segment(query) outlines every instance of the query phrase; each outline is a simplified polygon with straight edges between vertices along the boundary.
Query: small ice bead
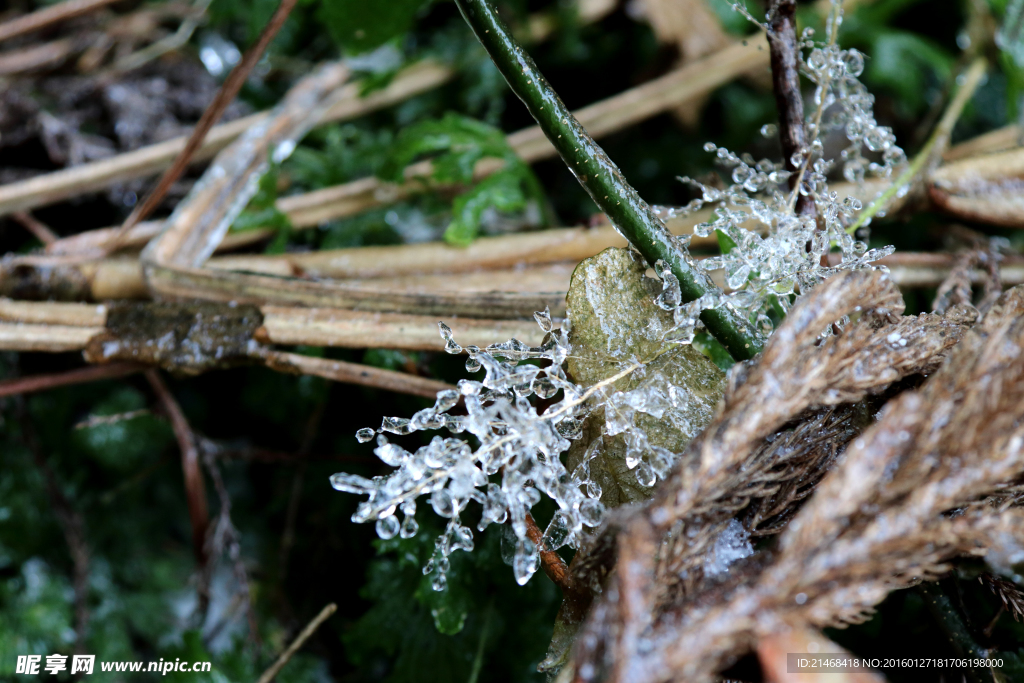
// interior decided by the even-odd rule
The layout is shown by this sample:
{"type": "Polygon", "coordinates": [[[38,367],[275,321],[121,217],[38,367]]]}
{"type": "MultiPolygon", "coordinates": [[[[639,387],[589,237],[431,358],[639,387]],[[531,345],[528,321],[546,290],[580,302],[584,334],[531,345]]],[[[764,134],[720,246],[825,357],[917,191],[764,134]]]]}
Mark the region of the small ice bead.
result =
{"type": "Polygon", "coordinates": [[[579,512],[580,518],[583,524],[590,527],[596,527],[600,524],[604,514],[604,505],[598,501],[593,499],[588,499],[581,502],[579,508],[579,512]]]}
{"type": "Polygon", "coordinates": [[[379,519],[376,524],[376,532],[381,539],[386,540],[393,538],[399,532],[400,524],[396,516],[392,515],[379,519]]]}
{"type": "Polygon", "coordinates": [[[541,312],[534,312],[534,318],[544,333],[550,332],[552,328],[552,322],[549,309],[545,307],[545,310],[541,312]]]}
{"type": "Polygon", "coordinates": [[[527,542],[525,543],[520,543],[513,561],[513,568],[516,581],[519,585],[525,585],[536,571],[538,567],[538,562],[539,558],[535,546],[531,543],[527,542]]]}
{"type": "Polygon", "coordinates": [[[356,432],[356,438],[359,443],[366,443],[373,439],[375,434],[375,430],[370,428],[362,428],[356,432]]]}
{"type": "Polygon", "coordinates": [[[652,486],[657,482],[657,477],[651,465],[646,461],[641,461],[636,470],[637,481],[643,486],[648,487],[652,486]]]}
{"type": "Polygon", "coordinates": [[[401,538],[405,539],[412,538],[418,531],[418,523],[413,515],[406,515],[401,525],[400,532],[401,538]]]}
{"type": "Polygon", "coordinates": [[[442,322],[438,322],[439,331],[441,336],[445,342],[445,351],[450,354],[457,354],[462,351],[462,347],[454,341],[452,331],[449,326],[442,322]]]}

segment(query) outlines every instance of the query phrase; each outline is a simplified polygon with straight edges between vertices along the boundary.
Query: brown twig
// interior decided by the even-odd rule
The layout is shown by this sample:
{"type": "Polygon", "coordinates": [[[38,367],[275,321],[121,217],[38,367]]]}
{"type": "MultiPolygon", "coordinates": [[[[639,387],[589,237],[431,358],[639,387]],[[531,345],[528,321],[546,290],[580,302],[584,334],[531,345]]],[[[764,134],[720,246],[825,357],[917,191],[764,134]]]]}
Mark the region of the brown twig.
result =
{"type": "Polygon", "coordinates": [[[66,0],[66,1],[8,21],[0,24],[0,41],[40,29],[57,22],[73,18],[119,1],[120,0],[66,0]]]}
{"type": "Polygon", "coordinates": [[[209,520],[204,482],[201,473],[198,450],[192,430],[182,410],[156,369],[150,369],[145,372],[146,378],[161,404],[170,421],[181,452],[182,464],[192,533],[193,549],[197,560],[203,567],[206,563],[206,555],[204,546],[209,520]]]}
{"type": "Polygon", "coordinates": [[[128,362],[97,366],[89,366],[59,373],[50,373],[0,381],[0,397],[4,397],[37,392],[59,387],[121,377],[142,371],[145,367],[138,364],[128,362]]]}
{"type": "MultiPolygon", "coordinates": [[[[252,602],[252,593],[245,565],[241,555],[241,535],[231,518],[231,500],[219,469],[215,460],[216,448],[204,448],[203,461],[211,478],[220,505],[220,509],[215,524],[209,531],[205,540],[204,549],[207,562],[201,569],[199,587],[200,607],[197,613],[204,621],[208,606],[209,588],[212,581],[215,560],[226,550],[239,586],[238,594],[245,605],[251,643],[259,643],[260,639],[256,617],[252,602]]],[[[208,636],[207,642],[213,638],[208,636]]]]}
{"type": "Polygon", "coordinates": [[[291,658],[326,619],[330,617],[337,609],[336,603],[329,603],[321,611],[299,634],[295,639],[274,663],[262,674],[257,683],[270,683],[291,658]]]}
{"type": "Polygon", "coordinates": [[[804,123],[804,111],[799,79],[798,52],[795,11],[796,0],[772,0],[769,11],[769,25],[768,38],[774,91],[779,120],[779,134],[786,169],[790,172],[790,188],[797,193],[796,211],[802,215],[816,217],[817,213],[813,198],[798,191],[797,184],[802,181],[799,174],[802,163],[794,163],[794,159],[806,154],[807,141],[804,123]]]}
{"type": "Polygon", "coordinates": [[[186,169],[193,155],[201,146],[208,132],[220,118],[226,108],[234,99],[265,50],[283,25],[298,0],[281,0],[280,4],[253,46],[249,48],[227,78],[195,127],[188,141],[171,166],[163,175],[155,188],[144,200],[137,205],[107,246],[109,252],[117,249],[123,236],[140,221],[147,217],[160,203],[168,191],[186,169]]]}
{"type": "Polygon", "coordinates": [[[527,513],[525,518],[526,526],[526,533],[529,540],[535,544],[539,550],[542,567],[546,575],[562,590],[563,594],[575,594],[577,589],[574,583],[567,564],[556,552],[546,549],[543,540],[543,533],[530,513],[527,513]]]}
{"type": "Polygon", "coordinates": [[[365,386],[434,399],[439,391],[455,389],[453,385],[444,382],[365,365],[264,349],[257,353],[268,368],[284,373],[313,375],[336,381],[365,386]]]}
{"type": "Polygon", "coordinates": [[[28,212],[17,212],[12,214],[12,218],[24,227],[35,237],[46,246],[50,245],[56,242],[59,238],[51,228],[37,219],[28,212]]]}

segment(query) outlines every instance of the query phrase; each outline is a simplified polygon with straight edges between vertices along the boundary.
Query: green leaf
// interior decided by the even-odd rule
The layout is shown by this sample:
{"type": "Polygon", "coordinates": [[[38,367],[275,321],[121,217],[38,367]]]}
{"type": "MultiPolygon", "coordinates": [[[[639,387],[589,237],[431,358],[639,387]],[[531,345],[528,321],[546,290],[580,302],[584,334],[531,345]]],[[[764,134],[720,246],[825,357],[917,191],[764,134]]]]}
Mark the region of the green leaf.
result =
{"type": "Polygon", "coordinates": [[[522,187],[524,172],[529,172],[521,164],[513,165],[487,178],[467,192],[457,197],[453,204],[454,218],[445,233],[445,240],[451,243],[461,245],[469,244],[478,234],[484,211],[491,207],[503,212],[511,212],[520,211],[526,208],[527,196],[522,187]]]}
{"type": "Polygon", "coordinates": [[[395,141],[378,175],[383,179],[395,182],[402,181],[404,168],[420,157],[441,153],[433,159],[433,179],[443,183],[470,183],[473,178],[473,170],[476,162],[485,157],[513,159],[515,155],[502,132],[497,128],[471,118],[450,112],[440,119],[425,120],[403,130],[395,141]]]}
{"type": "Polygon", "coordinates": [[[724,232],[720,230],[716,230],[716,236],[720,249],[723,254],[727,254],[737,247],[736,242],[724,232]]]}
{"type": "Polygon", "coordinates": [[[735,363],[735,361],[724,347],[713,337],[705,331],[695,333],[692,346],[708,358],[720,369],[727,372],[735,363]]]}
{"type": "Polygon", "coordinates": [[[319,16],[327,30],[336,43],[350,54],[357,54],[371,50],[394,38],[407,32],[412,26],[420,10],[429,4],[430,0],[387,0],[383,2],[375,2],[367,0],[322,0],[319,16]]]}

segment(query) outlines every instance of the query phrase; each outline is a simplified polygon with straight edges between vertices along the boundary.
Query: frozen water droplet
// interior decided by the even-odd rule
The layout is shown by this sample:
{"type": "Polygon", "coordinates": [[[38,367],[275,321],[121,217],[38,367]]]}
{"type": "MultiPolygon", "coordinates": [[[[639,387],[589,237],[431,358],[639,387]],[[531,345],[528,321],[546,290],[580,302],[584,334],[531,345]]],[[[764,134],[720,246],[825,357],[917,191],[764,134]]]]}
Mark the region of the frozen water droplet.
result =
{"type": "Polygon", "coordinates": [[[376,433],[374,429],[368,428],[362,428],[356,432],[356,438],[359,443],[366,443],[373,439],[373,438],[376,433]]]}
{"type": "Polygon", "coordinates": [[[442,322],[438,322],[439,331],[442,338],[445,342],[445,351],[450,354],[457,354],[462,351],[462,347],[454,341],[452,331],[449,326],[442,322]]]}
{"type": "Polygon", "coordinates": [[[552,328],[552,322],[549,309],[547,306],[543,312],[535,312],[534,317],[543,332],[550,332],[552,328]]]}
{"type": "Polygon", "coordinates": [[[396,516],[392,515],[378,519],[376,526],[376,532],[381,539],[386,540],[393,538],[399,532],[400,524],[396,516]]]}
{"type": "Polygon", "coordinates": [[[657,478],[653,469],[647,461],[641,461],[635,471],[638,482],[643,486],[648,487],[652,486],[656,483],[657,478]]]}
{"type": "Polygon", "coordinates": [[[598,501],[593,499],[587,499],[580,503],[579,511],[581,520],[586,526],[593,527],[599,526],[604,514],[604,505],[598,501]]]}

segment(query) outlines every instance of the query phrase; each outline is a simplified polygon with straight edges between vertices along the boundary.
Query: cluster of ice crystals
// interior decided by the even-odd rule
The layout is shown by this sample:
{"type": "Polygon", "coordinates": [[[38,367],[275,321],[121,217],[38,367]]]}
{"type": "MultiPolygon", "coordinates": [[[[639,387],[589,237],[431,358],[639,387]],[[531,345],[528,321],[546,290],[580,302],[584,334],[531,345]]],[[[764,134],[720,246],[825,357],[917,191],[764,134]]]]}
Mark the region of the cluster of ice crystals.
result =
{"type": "Polygon", "coordinates": [[[705,561],[703,568],[705,576],[716,577],[728,573],[732,564],[753,554],[754,550],[747,532],[738,520],[732,519],[716,538],[713,546],[705,561]]]}
{"type": "MultiPolygon", "coordinates": [[[[828,175],[837,161],[846,180],[859,184],[869,177],[888,178],[907,161],[904,151],[897,146],[892,130],[877,123],[872,112],[874,98],[858,79],[864,67],[864,56],[857,51],[840,49],[834,40],[843,16],[839,7],[829,20],[826,41],[815,42],[812,29],[806,29],[800,39],[800,71],[816,86],[805,124],[807,146],[794,154],[790,167],[797,169],[797,191],[787,190],[792,174],[783,163],[754,159],[748,154],[739,155],[708,142],[705,149],[731,170],[732,185],[720,190],[684,177],[680,179],[698,188],[702,195],[683,210],[691,213],[706,204],[715,204],[715,220],[697,225],[694,233],[705,238],[717,230],[730,248],[699,264],[707,271],[722,270],[728,291],[682,305],[671,304],[678,284],[662,275],[665,291],[659,303],[675,312],[679,341],[690,339],[700,311],[726,306],[745,314],[763,334],[771,331],[770,311],[783,315],[790,305],[790,295],[807,290],[838,271],[870,267],[872,262],[892,252],[892,247],[869,250],[865,243],[848,234],[846,228],[852,224],[863,207],[859,199],[840,196],[829,188],[828,175]],[[847,142],[838,160],[825,158],[825,137],[837,131],[847,142]],[[797,192],[815,202],[818,219],[795,212],[797,192]],[[830,254],[835,264],[822,267],[822,257],[830,254]]],[[[771,123],[762,129],[762,135],[774,136],[778,129],[771,123]]]]}
{"type": "MultiPolygon", "coordinates": [[[[473,532],[461,522],[461,515],[472,501],[481,506],[480,531],[492,523],[510,523],[517,542],[512,563],[516,580],[523,585],[539,567],[539,547],[528,538],[526,516],[545,494],[557,503],[558,509],[543,535],[544,548],[554,550],[565,545],[576,547],[584,526],[598,526],[604,513],[599,487],[590,481],[586,463],[570,475],[558,457],[578,435],[584,415],[585,391],[565,377],[564,364],[570,348],[565,329],[554,327],[547,311],[535,315],[546,336],[540,347],[532,348],[515,339],[483,348],[467,346],[469,372],[485,371],[481,381],[462,379],[457,389],[439,392],[434,406],[420,411],[408,418],[385,417],[379,430],[361,429],[356,436],[362,443],[377,439],[376,455],[396,471],[370,479],[349,473],[336,473],[330,480],[336,490],[367,495],[351,519],[356,522],[375,521],[380,538],[410,537],[418,533],[415,517],[417,500],[425,496],[435,513],[449,520],[423,573],[432,574],[434,590],[444,590],[451,552],[474,549],[473,532]],[[443,430],[454,435],[468,433],[474,439],[434,436],[430,443],[411,452],[391,442],[385,434],[406,435],[416,431],[443,430]],[[562,398],[539,413],[529,397],[550,399],[562,390],[562,398]],[[450,411],[462,402],[466,415],[453,415],[450,411]],[[526,361],[548,361],[546,368],[526,361]],[[501,484],[491,481],[500,474],[501,484]]],[[[446,325],[438,323],[448,352],[454,354],[463,352],[446,325]]]]}

